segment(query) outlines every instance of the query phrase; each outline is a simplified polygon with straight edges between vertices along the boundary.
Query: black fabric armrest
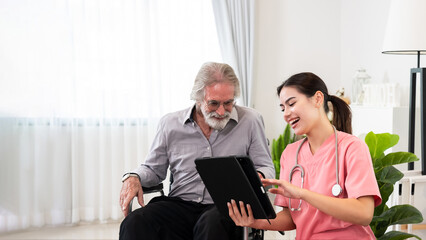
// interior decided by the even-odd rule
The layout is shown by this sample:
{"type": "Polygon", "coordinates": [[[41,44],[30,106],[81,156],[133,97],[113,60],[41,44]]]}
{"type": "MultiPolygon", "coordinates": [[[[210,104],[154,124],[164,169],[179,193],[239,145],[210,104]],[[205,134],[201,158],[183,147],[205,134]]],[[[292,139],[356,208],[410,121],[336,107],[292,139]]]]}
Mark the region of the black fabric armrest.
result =
{"type": "Polygon", "coordinates": [[[144,195],[145,194],[159,192],[163,190],[163,183],[161,183],[157,185],[152,187],[142,187],[144,195]]]}

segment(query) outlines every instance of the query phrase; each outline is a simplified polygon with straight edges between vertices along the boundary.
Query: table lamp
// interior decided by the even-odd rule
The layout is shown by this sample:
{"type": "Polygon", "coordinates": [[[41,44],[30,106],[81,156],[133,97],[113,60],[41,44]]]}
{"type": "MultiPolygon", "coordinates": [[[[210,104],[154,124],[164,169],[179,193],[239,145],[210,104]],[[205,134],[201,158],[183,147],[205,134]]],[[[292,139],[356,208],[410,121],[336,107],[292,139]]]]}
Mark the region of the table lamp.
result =
{"type": "MultiPolygon", "coordinates": [[[[411,69],[409,103],[409,124],[408,151],[414,153],[415,139],[415,120],[416,98],[416,79],[418,74],[420,79],[420,93],[421,143],[421,161],[422,175],[426,175],[425,162],[425,121],[426,113],[424,110],[426,102],[425,96],[426,68],[420,68],[420,55],[426,54],[426,0],[392,0],[390,7],[382,54],[417,55],[417,67],[411,69]]],[[[414,162],[408,163],[408,170],[414,170],[414,162]]]]}

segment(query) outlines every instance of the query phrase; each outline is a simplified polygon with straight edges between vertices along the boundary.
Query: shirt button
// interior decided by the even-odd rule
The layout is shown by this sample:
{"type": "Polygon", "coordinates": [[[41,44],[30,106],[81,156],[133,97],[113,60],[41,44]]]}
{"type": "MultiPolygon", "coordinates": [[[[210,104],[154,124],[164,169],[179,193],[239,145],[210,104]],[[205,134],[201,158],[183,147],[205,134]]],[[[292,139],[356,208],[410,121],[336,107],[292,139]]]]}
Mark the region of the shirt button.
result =
{"type": "Polygon", "coordinates": [[[210,147],[207,147],[207,150],[210,150],[210,147]]]}

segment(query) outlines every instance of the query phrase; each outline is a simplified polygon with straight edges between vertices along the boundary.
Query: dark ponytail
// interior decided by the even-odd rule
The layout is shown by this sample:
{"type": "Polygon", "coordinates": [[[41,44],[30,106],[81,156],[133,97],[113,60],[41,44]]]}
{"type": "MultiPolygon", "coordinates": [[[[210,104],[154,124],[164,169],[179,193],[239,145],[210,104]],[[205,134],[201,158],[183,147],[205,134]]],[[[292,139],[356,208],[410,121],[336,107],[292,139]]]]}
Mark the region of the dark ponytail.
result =
{"type": "Polygon", "coordinates": [[[350,108],[347,103],[338,97],[334,96],[328,94],[328,90],[323,80],[316,75],[312,73],[308,72],[303,72],[292,76],[284,82],[279,86],[277,88],[277,93],[279,97],[282,88],[287,87],[293,87],[303,94],[309,98],[313,96],[317,91],[321,91],[324,96],[324,108],[326,115],[330,110],[328,106],[328,101],[330,101],[333,107],[333,116],[332,123],[336,128],[337,130],[352,134],[351,117],[352,119],[350,108]]]}
{"type": "Polygon", "coordinates": [[[352,134],[352,130],[351,119],[352,119],[351,110],[349,106],[345,101],[338,97],[333,95],[330,95],[328,99],[331,103],[333,107],[333,111],[332,109],[333,114],[332,123],[336,128],[337,130],[352,134]]]}

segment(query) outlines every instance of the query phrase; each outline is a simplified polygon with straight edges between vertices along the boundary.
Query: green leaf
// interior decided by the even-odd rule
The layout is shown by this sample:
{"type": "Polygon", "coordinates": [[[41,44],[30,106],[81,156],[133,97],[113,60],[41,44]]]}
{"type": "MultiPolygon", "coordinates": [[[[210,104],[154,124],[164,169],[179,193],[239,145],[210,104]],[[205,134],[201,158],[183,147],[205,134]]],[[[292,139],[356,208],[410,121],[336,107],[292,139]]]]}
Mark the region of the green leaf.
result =
{"type": "Polygon", "coordinates": [[[285,129],[284,130],[283,134],[280,135],[277,139],[273,139],[272,141],[271,150],[271,155],[275,168],[276,174],[276,178],[279,178],[280,172],[280,161],[282,153],[288,144],[293,143],[295,140],[295,135],[294,133],[291,137],[291,129],[289,124],[287,124],[285,129]]]}
{"type": "Polygon", "coordinates": [[[276,140],[274,139],[272,140],[271,149],[272,149],[271,154],[272,160],[275,161],[276,157],[276,150],[275,152],[276,146],[276,140]]]}
{"type": "Polygon", "coordinates": [[[421,223],[423,220],[422,213],[414,207],[408,204],[404,204],[402,205],[397,205],[390,208],[384,212],[379,216],[375,216],[373,220],[380,222],[387,222],[388,225],[403,224],[417,223],[421,223]]]}
{"type": "Polygon", "coordinates": [[[280,162],[278,162],[274,161],[273,164],[274,162],[274,167],[276,171],[275,170],[276,174],[276,179],[279,179],[280,175],[280,162]]]}
{"type": "Polygon", "coordinates": [[[275,146],[275,155],[276,159],[280,158],[278,157],[280,153],[279,154],[280,144],[282,141],[282,135],[281,135],[277,138],[275,146]]]}
{"type": "Polygon", "coordinates": [[[384,205],[382,201],[381,205],[377,206],[374,211],[373,219],[380,216],[383,212],[387,211],[389,208],[385,203],[384,205]]]}
{"type": "Polygon", "coordinates": [[[274,139],[273,138],[272,144],[272,148],[271,155],[273,162],[276,174],[276,178],[278,179],[280,174],[280,156],[277,155],[277,141],[274,139]]]}
{"type": "Polygon", "coordinates": [[[387,210],[386,202],[388,201],[389,197],[392,193],[394,188],[393,184],[387,183],[379,183],[379,188],[382,199],[382,203],[374,209],[374,216],[378,216],[382,214],[383,212],[387,210]]]}
{"type": "Polygon", "coordinates": [[[377,159],[374,163],[374,168],[378,168],[405,163],[417,161],[419,160],[417,156],[415,154],[408,152],[393,152],[395,153],[390,153],[380,159],[377,159]]]}
{"type": "Polygon", "coordinates": [[[384,153],[384,151],[392,147],[397,144],[399,140],[399,136],[395,134],[386,133],[376,134],[372,133],[374,132],[370,132],[365,136],[365,141],[369,148],[370,154],[373,160],[380,158],[384,153]]]}
{"type": "Polygon", "coordinates": [[[388,226],[389,225],[385,222],[381,222],[375,221],[376,225],[376,228],[375,226],[374,231],[372,227],[373,232],[377,238],[384,235],[387,230],[388,226]]]}
{"type": "Polygon", "coordinates": [[[281,154],[284,149],[283,147],[284,145],[284,135],[280,135],[280,137],[278,139],[277,147],[278,155],[282,155],[281,154]]]}
{"type": "Polygon", "coordinates": [[[381,240],[401,240],[409,238],[414,237],[420,240],[422,239],[417,236],[412,234],[411,234],[403,232],[397,231],[391,231],[384,234],[384,235],[376,239],[381,240]]]}
{"type": "Polygon", "coordinates": [[[423,220],[422,214],[419,210],[412,206],[408,204],[405,204],[401,205],[397,205],[392,207],[387,211],[385,212],[383,216],[391,218],[390,219],[390,225],[401,224],[421,223],[423,220]]]}
{"type": "Polygon", "coordinates": [[[404,174],[393,166],[386,166],[386,167],[381,169],[376,172],[376,178],[379,183],[389,183],[393,185],[398,181],[403,178],[404,174]]]}
{"type": "Polygon", "coordinates": [[[423,218],[421,212],[411,205],[406,204],[404,205],[397,205],[390,208],[386,210],[379,216],[374,216],[372,222],[372,230],[374,226],[374,232],[376,237],[381,236],[386,232],[388,226],[398,224],[402,224],[419,223],[423,221],[423,218]]]}
{"type": "Polygon", "coordinates": [[[283,141],[284,139],[283,149],[282,149],[283,151],[290,142],[290,136],[291,132],[290,130],[290,126],[291,125],[287,124],[285,129],[284,132],[283,141]]]}

